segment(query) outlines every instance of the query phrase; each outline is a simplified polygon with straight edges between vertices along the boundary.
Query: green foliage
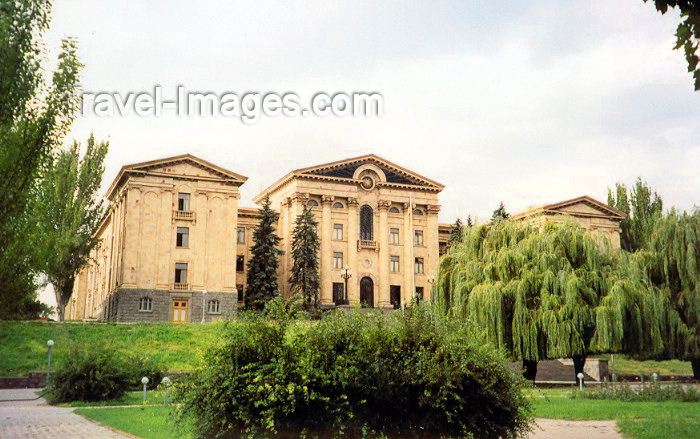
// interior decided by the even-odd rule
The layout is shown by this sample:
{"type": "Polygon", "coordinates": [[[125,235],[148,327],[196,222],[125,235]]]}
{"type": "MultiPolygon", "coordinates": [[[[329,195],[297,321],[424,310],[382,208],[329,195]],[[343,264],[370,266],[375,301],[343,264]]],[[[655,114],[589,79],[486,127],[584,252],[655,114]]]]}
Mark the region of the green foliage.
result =
{"type": "Polygon", "coordinates": [[[492,218],[492,222],[498,222],[502,220],[509,219],[510,215],[506,210],[503,202],[500,202],[499,207],[495,210],[493,211],[492,218]]]}
{"type": "Polygon", "coordinates": [[[599,240],[574,223],[547,223],[539,230],[522,223],[500,221],[491,226],[474,227],[465,234],[465,240],[441,259],[434,300],[444,314],[472,321],[485,331],[487,338],[494,346],[507,350],[515,360],[534,360],[583,356],[598,352],[659,352],[663,346],[657,321],[647,317],[658,303],[647,295],[640,280],[631,279],[617,268],[617,254],[608,251],[605,240],[599,240]]]}
{"type": "Polygon", "coordinates": [[[52,151],[60,144],[76,114],[79,100],[78,75],[82,67],[76,55],[76,41],[69,38],[63,40],[57,68],[50,83],[46,81],[42,66],[46,61],[41,40],[47,31],[50,19],[51,3],[41,0],[0,0],[0,100],[0,203],[0,304],[0,318],[32,318],[36,316],[37,262],[41,258],[35,253],[36,246],[32,234],[33,218],[30,207],[33,200],[38,179],[50,160],[52,151]]]}
{"type": "Polygon", "coordinates": [[[303,296],[307,305],[313,306],[314,308],[318,306],[320,285],[318,252],[320,247],[319,238],[317,232],[317,223],[310,208],[304,205],[304,210],[297,218],[295,227],[292,238],[292,250],[293,262],[292,273],[290,279],[291,288],[292,292],[297,293],[303,296]]]}
{"type": "Polygon", "coordinates": [[[193,424],[199,437],[271,436],[276,434],[320,436],[376,434],[422,436],[512,437],[525,431],[529,423],[529,407],[521,391],[524,382],[506,366],[502,358],[462,325],[436,319],[423,307],[385,317],[357,312],[336,312],[307,330],[292,337],[285,336],[287,326],[282,322],[254,320],[242,325],[227,327],[221,344],[207,353],[204,367],[188,379],[179,390],[178,400],[182,402],[180,419],[193,424]]]}
{"type": "Polygon", "coordinates": [[[104,401],[122,398],[128,390],[137,389],[142,385],[140,381],[143,376],[147,376],[154,387],[158,384],[164,375],[161,365],[151,358],[138,354],[123,356],[110,344],[98,343],[89,345],[75,343],[68,348],[68,354],[52,374],[47,390],[47,394],[52,403],[59,403],[77,401],[104,401]]]}
{"type": "MultiPolygon", "coordinates": [[[[682,21],[678,26],[676,32],[676,43],[673,50],[683,48],[688,67],[688,72],[692,73],[694,78],[694,86],[696,91],[700,91],[700,71],[698,51],[700,44],[700,3],[696,0],[654,0],[656,10],[665,15],[669,8],[679,8],[682,21]]],[[[649,0],[644,0],[645,3],[649,0]]]]}
{"type": "Polygon", "coordinates": [[[666,401],[695,402],[700,402],[700,394],[696,388],[692,386],[685,386],[677,384],[662,385],[657,383],[647,384],[648,385],[634,386],[623,384],[607,385],[601,388],[590,390],[578,391],[572,392],[572,398],[588,399],[611,400],[630,402],[653,401],[659,402],[666,401]]]}
{"type": "Polygon", "coordinates": [[[627,217],[620,222],[621,233],[620,235],[621,247],[628,252],[633,252],[643,247],[651,234],[655,217],[662,214],[662,201],[659,195],[651,190],[647,184],[639,176],[630,192],[623,183],[616,183],[615,192],[608,188],[608,205],[625,213],[627,217]]]}
{"type": "Polygon", "coordinates": [[[453,226],[451,227],[448,242],[448,247],[451,247],[456,244],[462,242],[462,238],[464,226],[461,221],[458,217],[453,226]]]}
{"type": "Polygon", "coordinates": [[[50,164],[40,185],[33,212],[36,219],[36,235],[41,263],[40,267],[53,286],[56,297],[58,319],[63,321],[65,307],[70,299],[76,275],[89,261],[90,253],[99,243],[95,231],[104,217],[106,209],[97,194],[100,187],[104,170],[103,162],[108,150],[108,142],[96,143],[93,135],[88,138],[86,150],[82,158],[80,156],[80,145],[75,141],[70,148],[60,151],[54,161],[50,164]]]}
{"type": "Polygon", "coordinates": [[[275,232],[275,225],[279,215],[271,209],[269,197],[265,197],[262,208],[262,218],[254,230],[254,244],[251,250],[252,256],[248,262],[247,285],[245,296],[245,305],[247,309],[262,309],[267,301],[280,294],[277,281],[278,257],[281,253],[277,246],[281,239],[275,232]]]}

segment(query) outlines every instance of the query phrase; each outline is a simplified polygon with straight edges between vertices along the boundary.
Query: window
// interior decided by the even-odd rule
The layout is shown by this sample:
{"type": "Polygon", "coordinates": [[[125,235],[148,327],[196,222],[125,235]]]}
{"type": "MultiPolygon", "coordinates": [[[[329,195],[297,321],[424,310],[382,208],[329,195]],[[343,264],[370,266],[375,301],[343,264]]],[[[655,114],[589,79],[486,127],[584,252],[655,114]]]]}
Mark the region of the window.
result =
{"type": "Polygon", "coordinates": [[[373,211],[371,207],[367,205],[363,205],[360,210],[360,239],[362,240],[373,241],[373,211]]]}
{"type": "Polygon", "coordinates": [[[416,301],[419,302],[423,301],[424,297],[424,288],[422,287],[416,287],[416,301]]]}
{"type": "Polygon", "coordinates": [[[139,311],[152,311],[152,299],[148,297],[141,297],[139,303],[139,311]]]}
{"type": "Polygon", "coordinates": [[[396,207],[390,207],[389,212],[389,213],[396,214],[400,214],[400,210],[396,207]]]}
{"type": "Polygon", "coordinates": [[[237,293],[237,299],[240,303],[241,302],[244,300],[244,285],[242,284],[238,284],[236,285],[237,293]]]}
{"type": "Polygon", "coordinates": [[[332,288],[333,296],[333,301],[336,305],[340,305],[345,304],[344,289],[344,284],[342,283],[333,283],[333,290],[332,288]]]}
{"type": "Polygon", "coordinates": [[[311,199],[307,201],[307,206],[312,207],[318,207],[319,205],[318,201],[315,200],[315,199],[311,199]]]}
{"type": "Polygon", "coordinates": [[[415,273],[418,274],[423,274],[424,272],[424,259],[422,258],[415,258],[415,273]]]}
{"type": "Polygon", "coordinates": [[[400,271],[399,264],[399,260],[400,262],[399,256],[390,256],[390,272],[392,272],[396,273],[400,271]]]}
{"type": "Polygon", "coordinates": [[[335,202],[332,207],[335,209],[343,209],[344,207],[344,205],[340,202],[335,202]]]}
{"type": "Polygon", "coordinates": [[[238,272],[242,272],[244,271],[245,261],[244,256],[240,255],[236,257],[236,271],[238,272]]]}
{"type": "Polygon", "coordinates": [[[207,304],[207,307],[208,313],[213,314],[219,314],[220,312],[220,301],[218,300],[209,300],[207,304]]]}
{"type": "Polygon", "coordinates": [[[399,243],[399,229],[397,228],[390,228],[390,236],[389,238],[390,244],[394,244],[398,245],[399,243]]]}
{"type": "Polygon", "coordinates": [[[187,284],[187,279],[188,263],[175,263],[175,277],[174,282],[177,284],[187,284]]]}
{"type": "Polygon", "coordinates": [[[190,194],[188,193],[178,193],[178,210],[181,211],[189,211],[190,209],[190,194]]]}
{"type": "Polygon", "coordinates": [[[176,247],[186,248],[188,247],[189,237],[189,228],[187,227],[177,227],[176,242],[176,247]]]}
{"type": "Polygon", "coordinates": [[[397,285],[390,285],[390,303],[393,305],[394,309],[399,309],[401,305],[401,287],[397,285]]]}
{"type": "Polygon", "coordinates": [[[333,239],[338,241],[342,241],[343,239],[343,225],[341,224],[334,224],[333,229],[333,239]]]}
{"type": "Polygon", "coordinates": [[[414,215],[417,216],[421,216],[423,215],[423,211],[420,209],[414,209],[413,212],[414,215]]]}
{"type": "Polygon", "coordinates": [[[415,230],[414,233],[414,246],[421,247],[424,245],[423,235],[423,231],[421,230],[415,230]]]}
{"type": "Polygon", "coordinates": [[[238,227],[237,230],[237,243],[240,244],[245,244],[245,228],[243,227],[238,227]]]}
{"type": "Polygon", "coordinates": [[[334,269],[342,269],[343,267],[343,253],[341,252],[334,252],[333,255],[333,265],[334,269]]]}

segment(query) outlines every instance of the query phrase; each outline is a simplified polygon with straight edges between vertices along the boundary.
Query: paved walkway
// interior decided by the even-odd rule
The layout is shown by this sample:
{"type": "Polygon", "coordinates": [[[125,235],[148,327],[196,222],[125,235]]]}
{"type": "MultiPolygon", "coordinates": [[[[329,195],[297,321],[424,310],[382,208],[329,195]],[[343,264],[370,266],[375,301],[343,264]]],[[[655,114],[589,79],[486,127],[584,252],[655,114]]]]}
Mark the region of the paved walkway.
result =
{"type": "Polygon", "coordinates": [[[122,439],[131,437],[110,430],[73,412],[73,408],[56,407],[47,405],[43,398],[30,401],[1,401],[11,399],[28,399],[37,397],[34,389],[0,389],[0,438],[7,439],[37,439],[41,438],[54,439],[62,438],[81,439],[105,438],[110,439],[122,439]]]}
{"type": "Polygon", "coordinates": [[[615,420],[577,421],[561,420],[537,418],[533,433],[530,434],[529,439],[558,439],[562,438],[569,439],[620,439],[623,437],[617,432],[615,420]]]}

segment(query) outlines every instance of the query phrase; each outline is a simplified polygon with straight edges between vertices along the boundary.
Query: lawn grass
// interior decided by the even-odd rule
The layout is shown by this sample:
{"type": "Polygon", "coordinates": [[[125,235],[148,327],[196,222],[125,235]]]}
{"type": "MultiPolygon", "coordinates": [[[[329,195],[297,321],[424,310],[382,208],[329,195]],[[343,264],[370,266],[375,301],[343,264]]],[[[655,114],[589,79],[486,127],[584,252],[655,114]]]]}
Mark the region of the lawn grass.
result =
{"type": "Polygon", "coordinates": [[[594,420],[615,419],[621,432],[631,438],[640,439],[666,437],[684,439],[696,438],[700,429],[700,404],[670,401],[664,402],[627,402],[608,400],[571,399],[572,389],[543,389],[541,390],[529,390],[527,394],[533,404],[535,416],[545,418],[579,420],[594,420]]]}
{"type": "MultiPolygon", "coordinates": [[[[632,359],[622,355],[615,355],[614,360],[614,368],[617,375],[638,375],[643,374],[650,377],[655,372],[661,375],[667,376],[682,375],[693,375],[691,364],[689,361],[672,360],[664,361],[655,361],[651,360],[645,361],[640,361],[632,359]]],[[[601,356],[602,358],[610,360],[610,356],[601,356]]],[[[611,368],[611,363],[608,361],[608,367],[611,368]]]]}
{"type": "MultiPolygon", "coordinates": [[[[145,404],[143,400],[143,391],[130,391],[121,398],[112,400],[96,402],[92,402],[76,401],[56,404],[57,406],[64,407],[84,407],[107,406],[138,405],[157,405],[164,404],[164,392],[161,390],[148,390],[145,404]]],[[[173,393],[172,389],[169,393],[169,403],[173,402],[173,393]]]]}
{"type": "Polygon", "coordinates": [[[178,429],[175,425],[174,406],[139,407],[100,408],[78,408],[74,412],[96,421],[113,429],[119,430],[144,439],[152,439],[193,438],[192,432],[186,426],[178,429]]]}

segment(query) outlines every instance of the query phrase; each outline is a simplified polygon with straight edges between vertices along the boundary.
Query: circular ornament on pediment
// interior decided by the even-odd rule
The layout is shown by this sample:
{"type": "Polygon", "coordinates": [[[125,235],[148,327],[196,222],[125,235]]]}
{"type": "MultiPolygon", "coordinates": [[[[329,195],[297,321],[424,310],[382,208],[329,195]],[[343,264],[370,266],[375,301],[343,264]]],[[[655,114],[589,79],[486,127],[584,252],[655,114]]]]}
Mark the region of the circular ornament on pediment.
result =
{"type": "Polygon", "coordinates": [[[368,191],[373,189],[375,186],[375,180],[370,175],[366,175],[362,177],[361,182],[361,186],[363,189],[368,191]]]}

